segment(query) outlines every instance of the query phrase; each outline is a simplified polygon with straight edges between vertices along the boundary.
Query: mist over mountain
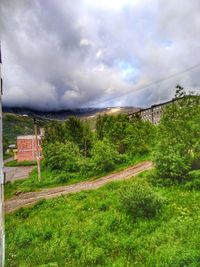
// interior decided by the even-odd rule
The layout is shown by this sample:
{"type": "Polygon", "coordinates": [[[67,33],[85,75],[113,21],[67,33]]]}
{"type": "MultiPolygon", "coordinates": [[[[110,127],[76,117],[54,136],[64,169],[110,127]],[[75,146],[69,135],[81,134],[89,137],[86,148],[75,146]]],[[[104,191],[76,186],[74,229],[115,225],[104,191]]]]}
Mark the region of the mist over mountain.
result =
{"type": "Polygon", "coordinates": [[[126,114],[133,113],[139,110],[139,108],[133,107],[117,107],[97,108],[81,108],[64,110],[60,110],[56,111],[57,110],[45,111],[35,109],[25,108],[27,107],[22,108],[16,107],[9,107],[3,106],[3,111],[4,113],[8,113],[20,115],[26,117],[26,116],[42,118],[43,119],[47,119],[64,120],[68,118],[70,116],[76,116],[80,118],[90,118],[94,117],[98,115],[109,114],[126,114]]]}

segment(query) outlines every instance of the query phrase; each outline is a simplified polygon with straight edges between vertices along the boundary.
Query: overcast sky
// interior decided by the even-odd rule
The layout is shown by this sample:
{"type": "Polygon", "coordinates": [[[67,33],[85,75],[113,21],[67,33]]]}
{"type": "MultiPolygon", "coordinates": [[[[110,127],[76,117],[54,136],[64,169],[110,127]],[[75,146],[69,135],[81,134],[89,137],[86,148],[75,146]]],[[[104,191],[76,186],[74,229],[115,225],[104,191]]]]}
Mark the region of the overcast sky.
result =
{"type": "Polygon", "coordinates": [[[4,104],[11,106],[23,106],[46,110],[98,106],[145,106],[170,99],[174,95],[175,87],[178,83],[186,88],[200,92],[200,67],[164,82],[142,89],[146,85],[158,80],[180,72],[190,67],[200,63],[200,0],[73,0],[1,0],[0,13],[0,37],[2,41],[2,58],[3,64],[2,68],[4,84],[4,104]],[[129,92],[130,93],[122,97],[121,95],[129,92]]]}

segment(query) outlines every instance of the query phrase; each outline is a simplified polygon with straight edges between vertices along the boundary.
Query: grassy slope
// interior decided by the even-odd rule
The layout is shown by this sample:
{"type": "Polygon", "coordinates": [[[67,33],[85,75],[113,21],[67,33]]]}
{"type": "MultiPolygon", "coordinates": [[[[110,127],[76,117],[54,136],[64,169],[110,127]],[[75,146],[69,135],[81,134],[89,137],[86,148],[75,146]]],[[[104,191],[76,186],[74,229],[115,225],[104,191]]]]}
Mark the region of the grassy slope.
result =
{"type": "MultiPolygon", "coordinates": [[[[8,139],[9,143],[15,143],[17,135],[24,135],[33,134],[34,132],[33,118],[29,117],[24,117],[19,115],[8,113],[4,113],[3,116],[3,126],[4,136],[8,139]]],[[[38,119],[38,123],[39,127],[44,127],[45,123],[49,121],[47,120],[38,119]]]]}
{"type": "MultiPolygon", "coordinates": [[[[56,172],[52,172],[47,169],[44,167],[42,167],[42,172],[41,174],[42,178],[40,182],[38,181],[37,174],[37,169],[35,168],[30,175],[28,179],[19,180],[15,181],[12,183],[7,183],[5,186],[5,199],[11,198],[11,197],[15,196],[16,191],[17,192],[26,192],[37,191],[44,188],[54,187],[64,185],[76,183],[85,180],[92,179],[96,179],[105,175],[109,173],[103,173],[97,176],[92,177],[84,176],[78,173],[73,174],[69,173],[64,174],[65,181],[59,179],[58,175],[56,172]]],[[[124,169],[131,165],[133,165],[143,161],[151,159],[149,155],[143,155],[145,156],[140,156],[136,157],[130,161],[125,164],[119,165],[121,166],[116,166],[116,169],[112,172],[116,172],[124,169]]],[[[10,166],[10,163],[8,163],[7,166],[10,166]]],[[[20,164],[22,166],[23,164],[24,163],[20,164]]],[[[12,166],[12,161],[11,164],[12,166]]]]}
{"type": "MultiPolygon", "coordinates": [[[[6,217],[6,232],[7,262],[6,266],[62,266],[113,266],[118,267],[131,266],[146,266],[150,267],[159,266],[178,266],[199,266],[200,260],[200,252],[199,241],[200,225],[199,221],[200,211],[200,192],[186,190],[179,186],[160,188],[155,188],[166,200],[165,206],[161,214],[157,217],[151,220],[139,220],[134,223],[131,218],[127,215],[121,206],[119,200],[120,195],[124,186],[129,187],[132,182],[133,184],[135,179],[124,182],[113,182],[102,188],[95,191],[85,192],[46,201],[42,201],[32,208],[23,209],[6,217]],[[55,263],[51,265],[47,263],[55,263]]],[[[144,174],[137,179],[144,179],[144,174]]]]}
{"type": "Polygon", "coordinates": [[[37,165],[37,162],[35,161],[27,161],[19,162],[16,160],[12,160],[10,161],[5,163],[4,166],[7,167],[13,167],[28,166],[33,166],[37,165]]]}

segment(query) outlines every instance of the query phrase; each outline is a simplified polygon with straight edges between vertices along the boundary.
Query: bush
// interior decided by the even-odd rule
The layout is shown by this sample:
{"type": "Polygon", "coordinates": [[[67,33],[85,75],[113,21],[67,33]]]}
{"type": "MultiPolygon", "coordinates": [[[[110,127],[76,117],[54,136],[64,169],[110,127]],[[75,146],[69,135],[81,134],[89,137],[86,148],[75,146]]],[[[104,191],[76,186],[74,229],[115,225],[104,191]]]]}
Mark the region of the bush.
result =
{"type": "Polygon", "coordinates": [[[159,141],[155,152],[156,154],[154,161],[157,169],[161,177],[165,178],[169,178],[181,180],[187,178],[192,167],[196,167],[200,152],[200,123],[199,125],[200,117],[200,100],[199,96],[195,96],[187,95],[186,97],[186,92],[178,85],[175,97],[177,100],[165,108],[161,121],[158,128],[158,139],[159,141]]]}
{"type": "Polygon", "coordinates": [[[79,160],[81,156],[80,155],[79,148],[73,143],[69,142],[63,143],[56,142],[54,143],[50,143],[46,145],[44,145],[44,157],[46,165],[50,168],[50,170],[66,171],[68,172],[79,171],[79,160]]]}
{"type": "Polygon", "coordinates": [[[154,217],[157,213],[158,214],[161,209],[163,203],[163,199],[156,194],[153,190],[151,186],[146,182],[143,182],[139,180],[137,180],[132,184],[130,188],[125,187],[125,189],[121,194],[121,203],[124,209],[131,215],[133,219],[140,218],[145,218],[149,219],[154,217]]]}
{"type": "Polygon", "coordinates": [[[65,173],[61,173],[57,175],[56,178],[57,183],[63,184],[61,183],[67,183],[69,180],[69,176],[65,173]]]}
{"type": "Polygon", "coordinates": [[[114,145],[110,143],[107,139],[102,140],[104,141],[97,141],[94,145],[91,152],[92,155],[93,169],[98,173],[109,171],[114,169],[116,162],[118,162],[119,158],[119,155],[115,149],[114,145]]]}
{"type": "Polygon", "coordinates": [[[178,179],[180,180],[187,177],[188,173],[191,168],[191,163],[192,163],[190,155],[187,154],[184,150],[180,148],[182,146],[178,145],[174,146],[175,145],[170,145],[167,147],[163,146],[163,144],[160,144],[157,148],[157,152],[154,161],[160,177],[167,178],[178,179]]]}
{"type": "Polygon", "coordinates": [[[193,170],[195,171],[191,171],[189,174],[190,181],[189,181],[185,183],[185,187],[188,189],[191,189],[200,190],[200,170],[193,170]]]}

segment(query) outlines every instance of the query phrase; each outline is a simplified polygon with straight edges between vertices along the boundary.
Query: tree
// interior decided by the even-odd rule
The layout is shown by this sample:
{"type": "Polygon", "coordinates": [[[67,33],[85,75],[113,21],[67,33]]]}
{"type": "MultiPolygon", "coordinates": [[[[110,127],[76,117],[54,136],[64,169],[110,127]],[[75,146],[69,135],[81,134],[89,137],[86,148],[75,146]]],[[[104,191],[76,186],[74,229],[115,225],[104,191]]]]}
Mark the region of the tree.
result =
{"type": "Polygon", "coordinates": [[[156,136],[156,128],[153,124],[149,122],[145,122],[140,119],[137,119],[131,122],[127,127],[125,131],[125,140],[124,142],[126,146],[126,151],[130,156],[141,155],[147,153],[149,153],[152,149],[155,142],[156,136]]]}
{"type": "Polygon", "coordinates": [[[50,143],[45,145],[43,150],[44,155],[45,163],[51,170],[63,171],[70,172],[75,172],[79,170],[79,161],[81,157],[80,154],[78,146],[68,141],[65,143],[58,143],[60,142],[50,143]]]}
{"type": "Polygon", "coordinates": [[[91,152],[92,156],[92,160],[94,165],[94,169],[98,172],[100,172],[109,171],[113,169],[116,163],[119,159],[119,155],[115,149],[114,145],[111,143],[110,143],[108,139],[103,139],[102,141],[100,140],[96,141],[95,144],[94,144],[91,152]]]}
{"type": "Polygon", "coordinates": [[[48,123],[45,127],[44,143],[48,143],[63,142],[65,141],[64,132],[63,126],[61,122],[55,121],[51,121],[53,122],[48,123]]]}
{"type": "Polygon", "coordinates": [[[166,107],[162,118],[159,127],[159,142],[155,154],[155,163],[160,176],[165,177],[176,178],[180,179],[186,176],[191,168],[193,160],[199,156],[200,146],[200,100],[199,96],[193,95],[187,95],[182,87],[178,86],[176,93],[176,101],[166,107]]]}
{"type": "Polygon", "coordinates": [[[124,142],[125,134],[125,130],[127,126],[129,123],[129,119],[128,115],[121,114],[119,115],[110,115],[104,114],[106,115],[100,116],[97,118],[96,127],[96,131],[98,139],[103,140],[103,138],[107,138],[108,140],[114,144],[118,152],[122,154],[125,152],[125,146],[124,142]]]}
{"type": "Polygon", "coordinates": [[[76,144],[85,157],[89,154],[89,149],[90,151],[93,135],[92,137],[92,132],[89,126],[86,122],[81,121],[79,118],[72,116],[66,121],[64,125],[65,139],[76,144]]]}

